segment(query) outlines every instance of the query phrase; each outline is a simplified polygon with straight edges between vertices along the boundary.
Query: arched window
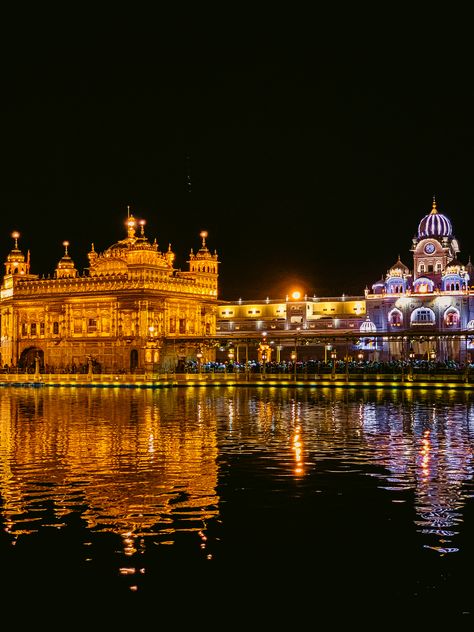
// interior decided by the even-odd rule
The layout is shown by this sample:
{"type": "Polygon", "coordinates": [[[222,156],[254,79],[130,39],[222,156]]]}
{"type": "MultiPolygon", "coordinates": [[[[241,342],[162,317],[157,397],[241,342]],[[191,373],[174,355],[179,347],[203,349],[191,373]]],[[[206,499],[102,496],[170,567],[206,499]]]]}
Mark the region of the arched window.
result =
{"type": "Polygon", "coordinates": [[[390,326],[395,327],[400,327],[403,321],[403,317],[401,311],[395,308],[389,313],[388,320],[390,326]]]}
{"type": "Polygon", "coordinates": [[[456,309],[452,308],[450,308],[445,312],[444,319],[445,325],[448,327],[456,327],[459,325],[460,319],[459,313],[456,309]]]}
{"type": "Polygon", "coordinates": [[[426,277],[419,277],[414,283],[413,288],[414,292],[419,293],[428,293],[434,291],[434,282],[430,279],[426,277]]]}
{"type": "Polygon", "coordinates": [[[420,264],[419,268],[419,272],[422,273],[426,272],[425,271],[425,266],[424,264],[420,264]]]}
{"type": "Polygon", "coordinates": [[[422,325],[435,324],[435,315],[433,311],[429,308],[420,307],[416,309],[412,312],[410,320],[411,324],[418,325],[416,324],[422,325]]]}

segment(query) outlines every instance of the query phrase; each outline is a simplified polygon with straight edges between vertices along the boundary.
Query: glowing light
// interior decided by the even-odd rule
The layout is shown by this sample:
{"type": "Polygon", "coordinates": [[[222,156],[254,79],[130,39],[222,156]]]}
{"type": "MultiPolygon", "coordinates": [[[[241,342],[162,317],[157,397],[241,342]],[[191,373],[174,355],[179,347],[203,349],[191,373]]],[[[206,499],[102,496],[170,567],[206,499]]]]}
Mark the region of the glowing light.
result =
{"type": "Polygon", "coordinates": [[[301,427],[298,425],[295,429],[295,433],[292,440],[292,449],[294,453],[295,463],[294,473],[299,476],[304,474],[303,461],[303,444],[301,436],[301,427]]]}
{"type": "Polygon", "coordinates": [[[427,477],[429,473],[430,459],[430,447],[431,449],[430,440],[430,434],[429,430],[426,430],[422,441],[422,446],[420,451],[421,459],[421,467],[424,477],[427,477]]]}
{"type": "Polygon", "coordinates": [[[301,297],[301,293],[298,291],[293,291],[291,295],[294,300],[299,300],[301,297]]]}

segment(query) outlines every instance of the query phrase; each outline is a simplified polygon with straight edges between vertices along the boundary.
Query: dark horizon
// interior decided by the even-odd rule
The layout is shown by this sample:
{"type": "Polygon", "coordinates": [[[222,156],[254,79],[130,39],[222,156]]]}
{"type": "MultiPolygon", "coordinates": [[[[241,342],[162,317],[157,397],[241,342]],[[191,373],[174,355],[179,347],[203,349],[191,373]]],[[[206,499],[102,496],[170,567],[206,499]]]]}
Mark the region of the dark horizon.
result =
{"type": "Polygon", "coordinates": [[[165,251],[170,243],[176,255],[175,266],[184,270],[190,249],[199,249],[201,230],[208,230],[208,247],[220,255],[219,299],[228,300],[284,297],[295,283],[312,296],[362,295],[399,257],[411,268],[411,242],[421,218],[431,210],[432,196],[436,197],[439,211],[449,217],[461,248],[460,259],[465,264],[474,255],[471,182],[474,133],[474,89],[465,81],[462,63],[450,66],[447,53],[432,52],[430,57],[379,48],[377,56],[358,46],[348,55],[330,55],[317,45],[296,48],[298,55],[286,56],[282,52],[250,55],[252,49],[222,48],[222,56],[188,46],[180,50],[143,43],[121,50],[112,42],[113,56],[96,37],[86,49],[63,48],[64,55],[42,48],[4,57],[6,99],[0,105],[3,116],[3,141],[0,252],[4,261],[12,246],[11,231],[19,230],[21,250],[31,250],[31,272],[50,275],[63,253],[62,241],[70,241],[69,252],[81,273],[86,266],[91,242],[101,251],[123,237],[128,204],[136,217],[146,219],[146,234],[165,251]]]}

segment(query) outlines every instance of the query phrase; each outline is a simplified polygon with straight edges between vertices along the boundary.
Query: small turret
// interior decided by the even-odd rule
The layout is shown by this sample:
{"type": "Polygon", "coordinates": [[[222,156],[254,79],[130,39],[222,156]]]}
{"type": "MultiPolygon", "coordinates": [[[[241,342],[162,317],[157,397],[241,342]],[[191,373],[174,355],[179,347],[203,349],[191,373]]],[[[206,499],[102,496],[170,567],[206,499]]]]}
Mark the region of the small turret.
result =
{"type": "Polygon", "coordinates": [[[56,268],[55,273],[56,278],[73,278],[79,275],[76,269],[73,261],[69,255],[68,252],[69,241],[64,241],[63,245],[65,248],[65,252],[63,256],[58,263],[56,268]]]}
{"type": "Polygon", "coordinates": [[[202,240],[201,247],[195,256],[192,249],[191,249],[188,262],[190,268],[190,272],[217,275],[218,271],[218,260],[216,250],[213,255],[210,252],[206,244],[206,239],[208,235],[208,231],[201,231],[200,236],[202,240]]]}
{"type": "Polygon", "coordinates": [[[23,253],[18,247],[18,240],[20,236],[19,232],[15,231],[10,235],[14,240],[14,246],[8,255],[5,264],[5,275],[18,275],[25,276],[29,275],[30,263],[30,254],[28,250],[26,261],[23,253]]]}

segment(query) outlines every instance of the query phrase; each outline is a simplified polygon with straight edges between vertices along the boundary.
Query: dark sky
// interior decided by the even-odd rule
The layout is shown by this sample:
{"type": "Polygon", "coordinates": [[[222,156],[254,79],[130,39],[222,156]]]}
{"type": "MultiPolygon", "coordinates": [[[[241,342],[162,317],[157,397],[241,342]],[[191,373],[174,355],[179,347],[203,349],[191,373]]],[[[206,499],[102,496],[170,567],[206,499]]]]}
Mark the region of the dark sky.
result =
{"type": "Polygon", "coordinates": [[[20,248],[31,251],[32,273],[51,274],[63,252],[62,240],[70,240],[69,251],[80,271],[87,265],[86,255],[92,241],[99,252],[123,237],[128,204],[136,217],[147,220],[146,232],[165,251],[170,241],[179,267],[186,270],[189,251],[200,246],[199,231],[208,230],[208,247],[218,252],[220,262],[220,299],[282,298],[297,281],[309,295],[362,294],[399,256],[411,267],[410,243],[435,194],[439,210],[450,218],[461,247],[460,260],[474,254],[472,177],[474,140],[474,93],[469,40],[451,30],[449,44],[427,26],[420,32],[381,31],[369,40],[358,31],[325,37],[325,24],[311,32],[292,32],[294,38],[262,38],[257,28],[240,38],[222,32],[216,40],[199,33],[165,38],[151,28],[89,29],[84,37],[63,32],[61,38],[25,37],[2,55],[0,246],[4,260],[11,247],[11,231],[21,231],[20,248]]]}

